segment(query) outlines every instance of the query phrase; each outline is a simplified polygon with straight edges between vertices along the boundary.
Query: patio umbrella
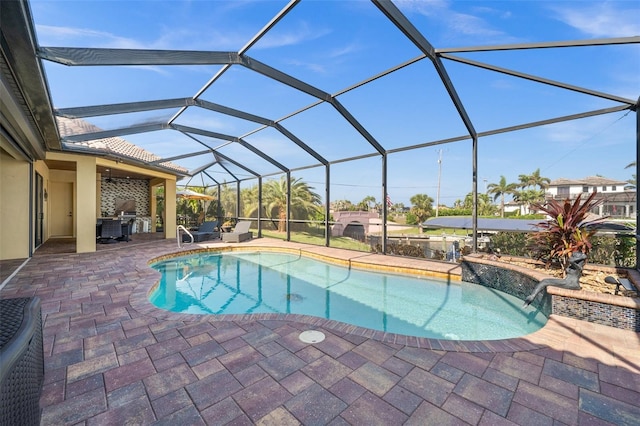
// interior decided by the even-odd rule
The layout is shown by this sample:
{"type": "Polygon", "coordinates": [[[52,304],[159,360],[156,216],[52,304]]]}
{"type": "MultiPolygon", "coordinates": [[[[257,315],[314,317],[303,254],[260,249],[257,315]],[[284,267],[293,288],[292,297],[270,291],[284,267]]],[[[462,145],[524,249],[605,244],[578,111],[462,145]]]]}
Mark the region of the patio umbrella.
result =
{"type": "Polygon", "coordinates": [[[190,189],[185,189],[176,192],[176,196],[179,198],[198,200],[205,200],[205,201],[209,200],[214,200],[215,198],[213,196],[201,193],[199,193],[190,189]]]}
{"type": "Polygon", "coordinates": [[[202,209],[198,222],[202,222],[205,218],[207,207],[206,202],[210,201],[215,199],[215,197],[207,194],[197,192],[187,188],[182,190],[176,191],[176,197],[181,198],[187,200],[196,200],[204,202],[201,204],[202,209]]]}

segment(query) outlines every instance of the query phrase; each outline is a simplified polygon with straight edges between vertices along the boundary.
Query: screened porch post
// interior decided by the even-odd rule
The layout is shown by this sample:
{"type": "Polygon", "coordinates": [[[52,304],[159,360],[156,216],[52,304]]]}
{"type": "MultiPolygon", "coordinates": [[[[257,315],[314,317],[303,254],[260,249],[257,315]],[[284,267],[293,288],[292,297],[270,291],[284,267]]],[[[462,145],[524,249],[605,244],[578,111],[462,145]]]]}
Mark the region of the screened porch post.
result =
{"type": "Polygon", "coordinates": [[[330,193],[330,165],[327,163],[325,166],[325,218],[324,222],[325,234],[325,246],[328,247],[330,246],[330,193]]]}
{"type": "Polygon", "coordinates": [[[387,203],[387,197],[388,193],[387,189],[387,154],[386,152],[382,154],[382,239],[381,243],[382,253],[386,255],[387,253],[387,212],[388,208],[387,203]]]}
{"type": "Polygon", "coordinates": [[[473,234],[472,241],[473,252],[476,253],[478,248],[478,210],[477,206],[478,202],[478,195],[477,191],[478,181],[477,177],[478,175],[477,171],[478,159],[478,136],[474,132],[472,139],[472,186],[473,198],[472,221],[473,234]]]}
{"type": "Polygon", "coordinates": [[[636,114],[636,169],[635,179],[636,195],[636,209],[635,213],[636,223],[636,270],[640,270],[640,232],[638,228],[640,217],[640,199],[638,196],[638,177],[640,170],[640,151],[638,148],[640,145],[640,114],[637,113],[640,108],[640,96],[636,104],[635,112],[636,114]]]}
{"type": "Polygon", "coordinates": [[[236,183],[236,222],[239,220],[240,216],[240,180],[237,180],[236,183]]]}
{"type": "Polygon", "coordinates": [[[287,169],[286,176],[287,180],[286,185],[287,190],[286,193],[286,217],[285,221],[286,231],[286,241],[290,241],[291,234],[290,225],[290,219],[291,197],[291,172],[287,169]]]}
{"type": "Polygon", "coordinates": [[[261,216],[262,208],[262,178],[260,175],[258,178],[258,207],[257,211],[258,231],[258,238],[262,238],[262,214],[261,216]]]}
{"type": "Polygon", "coordinates": [[[221,193],[221,185],[219,184],[217,184],[217,198],[218,202],[217,209],[217,219],[220,221],[221,216],[222,212],[221,193]]]}

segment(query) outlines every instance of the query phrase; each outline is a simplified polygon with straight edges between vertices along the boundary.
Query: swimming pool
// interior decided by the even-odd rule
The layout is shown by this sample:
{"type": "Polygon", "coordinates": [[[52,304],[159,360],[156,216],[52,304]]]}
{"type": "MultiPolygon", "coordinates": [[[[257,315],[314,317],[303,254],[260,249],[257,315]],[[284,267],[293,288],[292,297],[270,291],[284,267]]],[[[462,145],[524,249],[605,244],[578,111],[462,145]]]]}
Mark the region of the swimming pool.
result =
{"type": "Polygon", "coordinates": [[[531,333],[541,328],[548,319],[534,307],[522,308],[522,300],[502,292],[475,284],[352,269],[294,254],[267,252],[221,252],[217,253],[202,253],[173,258],[156,263],[151,267],[161,272],[161,280],[149,296],[151,303],[159,308],[175,312],[194,314],[241,314],[254,313],[299,314],[320,317],[381,331],[419,337],[456,340],[490,340],[517,337],[531,333]]]}

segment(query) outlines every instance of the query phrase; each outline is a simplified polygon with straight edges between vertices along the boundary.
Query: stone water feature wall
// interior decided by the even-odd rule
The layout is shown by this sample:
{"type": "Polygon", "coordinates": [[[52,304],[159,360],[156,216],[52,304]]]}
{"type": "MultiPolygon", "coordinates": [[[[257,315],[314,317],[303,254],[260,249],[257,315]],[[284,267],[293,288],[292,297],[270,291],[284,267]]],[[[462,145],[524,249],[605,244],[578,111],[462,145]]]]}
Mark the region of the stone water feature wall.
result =
{"type": "MultiPolygon", "coordinates": [[[[572,290],[549,286],[532,304],[541,310],[545,315],[554,314],[623,329],[640,332],[640,298],[634,298],[595,293],[579,290],[572,290]]],[[[515,267],[505,263],[493,262],[483,259],[475,259],[468,256],[461,264],[462,273],[461,277],[463,281],[476,283],[500,290],[524,300],[540,280],[531,276],[515,267]]]]}
{"type": "Polygon", "coordinates": [[[623,297],[610,295],[595,295],[588,299],[578,298],[567,295],[555,288],[551,288],[549,291],[552,295],[552,305],[553,313],[594,323],[606,325],[618,328],[640,332],[640,299],[636,298],[623,297]]]}
{"type": "MultiPolygon", "coordinates": [[[[464,260],[461,264],[461,268],[462,272],[461,277],[462,281],[474,283],[495,289],[511,295],[523,300],[530,294],[538,283],[536,279],[523,273],[513,270],[508,269],[495,265],[464,260]]],[[[531,304],[540,310],[547,318],[552,312],[551,297],[544,292],[542,296],[538,296],[531,304]]]]}

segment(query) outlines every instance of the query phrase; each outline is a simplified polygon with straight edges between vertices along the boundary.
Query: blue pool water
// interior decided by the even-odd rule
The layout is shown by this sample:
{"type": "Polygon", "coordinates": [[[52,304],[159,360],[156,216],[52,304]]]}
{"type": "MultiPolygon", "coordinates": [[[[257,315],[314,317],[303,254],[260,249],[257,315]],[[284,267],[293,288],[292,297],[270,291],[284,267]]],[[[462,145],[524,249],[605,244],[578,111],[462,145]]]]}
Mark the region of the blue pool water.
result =
{"type": "Polygon", "coordinates": [[[413,336],[443,339],[474,340],[491,340],[522,336],[538,330],[548,319],[533,307],[522,308],[522,300],[499,291],[474,284],[356,270],[290,254],[266,252],[236,252],[232,253],[206,253],[169,259],[152,266],[163,274],[159,284],[150,296],[151,302],[159,308],[181,313],[202,314],[288,313],[317,316],[372,329],[413,336]]]}

